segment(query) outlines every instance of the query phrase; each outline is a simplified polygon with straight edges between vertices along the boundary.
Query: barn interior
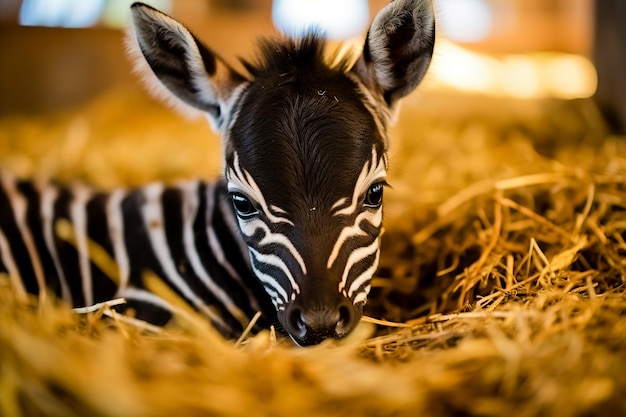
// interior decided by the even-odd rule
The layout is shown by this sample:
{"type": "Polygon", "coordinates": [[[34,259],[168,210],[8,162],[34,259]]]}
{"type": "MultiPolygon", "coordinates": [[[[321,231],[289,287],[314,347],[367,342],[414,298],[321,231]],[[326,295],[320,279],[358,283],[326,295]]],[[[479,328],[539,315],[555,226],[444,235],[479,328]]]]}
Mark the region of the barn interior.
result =
{"type": "MultiPolygon", "coordinates": [[[[626,26],[626,4],[621,0],[435,0],[439,33],[431,69],[419,89],[403,101],[392,135],[390,189],[385,196],[385,230],[380,264],[362,323],[348,339],[300,350],[270,330],[235,341],[225,340],[193,311],[187,311],[163,329],[144,326],[113,314],[108,305],[80,315],[58,302],[17,301],[7,276],[0,277],[0,416],[118,416],[122,415],[395,416],[610,416],[626,414],[626,292],[626,26]]],[[[220,141],[205,120],[187,118],[154,99],[144,88],[125,51],[124,36],[129,0],[72,1],[0,0],[0,169],[17,177],[78,181],[106,190],[185,178],[214,178],[220,174],[220,141]]],[[[388,0],[315,1],[309,0],[155,0],[150,3],[185,23],[196,35],[236,67],[238,57],[254,56],[256,38],[281,31],[296,31],[312,22],[327,28],[331,40],[359,49],[370,20],[388,0]]]]}

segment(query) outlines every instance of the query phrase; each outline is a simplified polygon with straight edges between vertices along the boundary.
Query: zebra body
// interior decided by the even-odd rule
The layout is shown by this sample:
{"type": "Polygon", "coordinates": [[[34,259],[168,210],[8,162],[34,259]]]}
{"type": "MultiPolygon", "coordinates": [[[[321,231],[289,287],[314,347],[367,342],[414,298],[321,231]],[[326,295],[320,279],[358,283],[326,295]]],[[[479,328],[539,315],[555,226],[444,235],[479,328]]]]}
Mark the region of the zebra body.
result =
{"type": "Polygon", "coordinates": [[[198,40],[187,28],[163,13],[140,3],[133,4],[129,45],[154,92],[179,108],[204,114],[222,138],[224,178],[212,183],[193,181],[167,187],[157,183],[135,190],[100,194],[83,187],[60,188],[3,180],[0,198],[0,251],[3,267],[23,291],[39,292],[46,282],[73,305],[94,303],[116,295],[126,297],[140,316],[154,322],[164,322],[169,305],[145,288],[141,277],[146,270],[155,272],[190,305],[208,317],[226,336],[236,336],[250,316],[260,310],[263,314],[261,326],[276,322],[298,345],[309,345],[346,336],[359,322],[379,260],[383,195],[388,165],[388,129],[400,99],[415,89],[428,70],[434,46],[435,24],[431,0],[394,0],[378,13],[369,29],[361,55],[355,61],[345,57],[327,57],[324,41],[315,33],[299,39],[283,38],[262,41],[258,62],[241,61],[247,73],[239,73],[198,40]],[[96,242],[117,262],[115,286],[90,259],[90,242],[96,242]],[[54,223],[60,217],[72,223],[74,240],[72,246],[55,236],[54,223]]]}
{"type": "Polygon", "coordinates": [[[31,293],[44,295],[43,285],[76,308],[123,296],[139,318],[163,325],[170,317],[173,307],[147,290],[144,285],[144,274],[149,271],[160,277],[183,299],[206,317],[227,337],[236,337],[255,313],[262,310],[266,319],[275,321],[274,308],[257,281],[250,272],[247,251],[242,244],[224,179],[211,182],[186,181],[169,186],[157,182],[134,190],[119,189],[109,193],[97,192],[83,186],[63,187],[51,183],[17,181],[5,174],[0,179],[0,270],[11,277],[19,294],[31,293]],[[95,254],[91,253],[94,244],[105,251],[109,258],[115,261],[116,273],[113,277],[93,260],[95,254]],[[55,229],[61,219],[71,224],[72,242],[60,237],[55,229]]]}

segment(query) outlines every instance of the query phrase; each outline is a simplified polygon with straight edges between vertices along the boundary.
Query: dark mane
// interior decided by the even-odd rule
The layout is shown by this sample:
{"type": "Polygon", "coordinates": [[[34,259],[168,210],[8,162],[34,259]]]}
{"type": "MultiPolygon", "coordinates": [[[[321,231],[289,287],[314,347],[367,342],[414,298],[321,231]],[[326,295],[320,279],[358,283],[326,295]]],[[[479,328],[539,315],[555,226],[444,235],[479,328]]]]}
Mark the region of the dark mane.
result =
{"type": "Polygon", "coordinates": [[[240,60],[247,71],[254,77],[263,77],[271,75],[298,72],[302,70],[314,70],[322,66],[338,72],[345,72],[349,69],[351,61],[349,54],[341,54],[340,48],[330,53],[327,52],[328,44],[319,32],[314,32],[300,38],[281,37],[277,38],[263,38],[258,41],[260,53],[254,61],[240,60]]]}

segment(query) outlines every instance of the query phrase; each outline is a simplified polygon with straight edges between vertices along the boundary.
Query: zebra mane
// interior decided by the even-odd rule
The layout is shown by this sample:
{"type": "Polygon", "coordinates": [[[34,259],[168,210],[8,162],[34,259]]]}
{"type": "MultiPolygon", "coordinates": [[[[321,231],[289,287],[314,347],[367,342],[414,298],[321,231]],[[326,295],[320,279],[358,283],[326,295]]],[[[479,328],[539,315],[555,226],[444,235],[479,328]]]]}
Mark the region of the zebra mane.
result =
{"type": "Polygon", "coordinates": [[[329,51],[328,42],[323,38],[323,34],[317,30],[302,37],[290,37],[262,38],[258,40],[259,52],[256,58],[252,61],[240,59],[243,66],[254,77],[263,77],[278,74],[284,74],[303,71],[314,71],[322,67],[338,72],[345,73],[350,69],[358,57],[341,45],[334,50],[329,51]]]}

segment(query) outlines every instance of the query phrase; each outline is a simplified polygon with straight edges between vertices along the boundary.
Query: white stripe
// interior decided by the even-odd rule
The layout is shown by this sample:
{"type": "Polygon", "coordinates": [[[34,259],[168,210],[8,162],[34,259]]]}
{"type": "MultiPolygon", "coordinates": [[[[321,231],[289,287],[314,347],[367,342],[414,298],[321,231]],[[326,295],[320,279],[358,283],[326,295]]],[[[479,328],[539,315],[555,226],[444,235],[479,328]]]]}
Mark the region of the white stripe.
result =
{"type": "Polygon", "coordinates": [[[15,221],[27,250],[29,255],[37,283],[39,288],[38,297],[41,303],[45,302],[47,292],[45,279],[41,262],[35,243],[26,221],[27,202],[25,198],[16,190],[12,179],[5,175],[2,175],[2,185],[6,193],[13,210],[15,221]]]}
{"type": "Polygon", "coordinates": [[[242,281],[240,276],[231,264],[226,257],[218,238],[213,228],[209,226],[207,233],[208,242],[210,249],[219,265],[223,267],[232,278],[241,283],[242,281]]]}
{"type": "Polygon", "coordinates": [[[119,290],[119,296],[124,298],[127,300],[133,300],[150,304],[154,305],[170,312],[172,312],[175,310],[173,306],[163,299],[152,293],[145,290],[133,287],[127,287],[119,290]]]}
{"type": "Polygon", "coordinates": [[[13,287],[16,293],[18,300],[26,302],[27,296],[19,270],[16,264],[8,240],[0,228],[0,254],[3,263],[6,267],[13,287]]]}
{"type": "Polygon", "coordinates": [[[241,222],[240,226],[243,234],[251,238],[252,238],[259,228],[265,232],[263,237],[257,244],[259,248],[270,244],[277,244],[286,248],[298,263],[301,269],[303,274],[307,273],[306,266],[302,257],[291,241],[283,234],[271,232],[267,224],[265,224],[261,219],[252,219],[245,222],[241,222]]]}
{"type": "Polygon", "coordinates": [[[284,304],[281,300],[279,294],[272,289],[267,286],[263,286],[265,291],[269,296],[273,304],[278,311],[280,311],[284,309],[284,304]]]}
{"type": "Polygon", "coordinates": [[[286,211],[281,208],[274,205],[270,205],[269,207],[271,210],[280,214],[287,214],[287,211],[286,211]]]}
{"type": "Polygon", "coordinates": [[[184,297],[191,301],[195,307],[217,323],[224,325],[223,321],[192,291],[183,278],[178,272],[174,264],[172,256],[168,246],[164,228],[164,221],[160,199],[163,189],[163,185],[158,183],[146,186],[143,190],[146,200],[142,210],[146,229],[149,235],[149,240],[157,258],[166,275],[172,284],[177,287],[184,297]]]}
{"type": "Polygon", "coordinates": [[[333,204],[330,210],[332,211],[340,207],[348,202],[350,200],[346,197],[343,197],[341,198],[333,204]]]}
{"type": "Polygon", "coordinates": [[[375,253],[379,250],[379,242],[377,238],[369,245],[364,247],[360,247],[351,252],[350,256],[349,256],[345,266],[341,281],[338,288],[340,293],[344,293],[345,287],[350,270],[359,262],[375,253]]]}
{"type": "MultiPolygon", "coordinates": [[[[252,263],[252,268],[257,278],[264,284],[272,288],[280,298],[283,304],[289,300],[289,296],[283,287],[276,280],[273,276],[269,275],[257,268],[254,261],[252,263]]],[[[274,301],[273,297],[271,301],[274,301]]]]}
{"type": "Polygon", "coordinates": [[[373,183],[384,180],[386,172],[384,161],[384,158],[378,158],[376,152],[376,148],[372,147],[372,158],[363,168],[356,181],[351,203],[350,206],[344,208],[332,214],[333,216],[344,215],[351,215],[355,213],[360,196],[366,192],[367,190],[373,183]]]}
{"type": "Polygon", "coordinates": [[[54,205],[55,201],[58,196],[58,190],[52,185],[38,183],[37,187],[40,194],[41,202],[40,213],[42,221],[43,232],[44,240],[54,264],[60,282],[62,298],[69,304],[73,306],[72,296],[65,273],[59,258],[54,238],[54,205]]]}
{"type": "Polygon", "coordinates": [[[354,297],[353,304],[356,305],[360,303],[361,303],[365,304],[372,286],[369,285],[363,288],[365,289],[354,297]]]}
{"type": "Polygon", "coordinates": [[[342,247],[349,238],[368,235],[360,228],[360,225],[363,220],[367,220],[373,227],[379,227],[382,223],[382,209],[379,208],[373,215],[370,211],[364,211],[356,217],[353,225],[344,227],[341,231],[334,245],[328,260],[327,263],[327,268],[330,269],[336,260],[342,247]]]}
{"type": "Polygon", "coordinates": [[[197,215],[199,204],[198,193],[199,181],[191,181],[184,183],[180,183],[178,188],[182,191],[183,201],[182,213],[183,223],[183,240],[185,251],[194,272],[211,293],[223,304],[230,314],[243,324],[247,324],[248,319],[241,309],[238,308],[232,300],[220,286],[215,283],[202,264],[195,243],[193,225],[197,215]]]}
{"type": "MultiPolygon", "coordinates": [[[[240,192],[251,198],[260,205],[265,214],[272,223],[286,223],[292,226],[295,225],[291,221],[283,217],[280,217],[272,213],[260,189],[250,174],[239,165],[239,160],[238,155],[235,151],[233,163],[234,167],[229,168],[227,175],[229,192],[240,192]]],[[[287,212],[282,209],[275,206],[271,206],[277,209],[276,211],[280,214],[284,214],[287,212]]]]}
{"type": "MultiPolygon", "coordinates": [[[[233,211],[233,206],[229,200],[219,195],[213,193],[209,195],[207,190],[207,204],[211,205],[214,200],[219,202],[218,208],[222,218],[239,249],[239,253],[246,268],[250,269],[250,255],[248,251],[248,246],[241,237],[241,230],[237,222],[235,214],[233,211]]],[[[248,297],[248,301],[252,310],[257,311],[261,309],[258,301],[256,297],[240,276],[233,270],[233,279],[241,285],[248,297]]],[[[220,246],[216,233],[210,225],[209,234],[211,249],[215,245],[220,246]]],[[[208,225],[213,224],[213,211],[207,210],[207,217],[206,221],[208,225]]],[[[230,265],[224,256],[224,265],[230,265]]],[[[220,188],[223,185],[219,184],[220,188]]]]}
{"type": "MultiPolygon", "coordinates": [[[[205,184],[205,199],[206,204],[205,217],[205,222],[207,226],[207,238],[210,249],[219,265],[223,267],[232,278],[243,285],[243,283],[239,274],[227,259],[218,238],[213,225],[213,218],[215,207],[215,202],[217,197],[214,193],[215,183],[205,184]]],[[[225,222],[229,229],[234,231],[234,229],[230,227],[235,225],[234,219],[228,218],[229,210],[232,206],[228,203],[226,206],[227,210],[223,213],[225,222]]],[[[241,240],[238,236],[234,236],[238,244],[240,244],[241,240]]],[[[246,253],[247,247],[241,249],[244,251],[241,253],[246,253]]]]}
{"type": "Polygon", "coordinates": [[[93,305],[93,286],[91,272],[88,246],[87,241],[87,227],[86,204],[91,194],[89,190],[80,186],[75,186],[72,190],[73,198],[70,204],[70,218],[71,222],[74,227],[74,233],[76,241],[76,248],[78,256],[79,268],[81,276],[82,287],[84,299],[87,306],[93,305]]]}
{"type": "Polygon", "coordinates": [[[130,270],[130,264],[124,236],[124,220],[122,208],[122,203],[126,193],[124,190],[119,189],[112,192],[109,196],[105,209],[108,222],[108,230],[113,249],[115,260],[118,267],[119,281],[118,296],[121,296],[119,292],[126,288],[129,282],[130,270]]]}
{"type": "Polygon", "coordinates": [[[252,248],[249,248],[251,254],[255,261],[261,263],[279,268],[287,277],[291,285],[293,293],[300,293],[300,289],[288,268],[282,259],[278,256],[274,254],[264,254],[259,252],[252,248]]]}
{"type": "MultiPolygon", "coordinates": [[[[221,129],[216,129],[224,139],[222,143],[224,146],[227,142],[225,136],[226,132],[230,131],[239,113],[237,106],[240,98],[249,84],[248,82],[241,82],[240,84],[231,89],[227,98],[222,100],[221,113],[223,119],[221,123],[221,129]]],[[[209,121],[213,124],[211,117],[209,117],[209,121]]],[[[203,72],[203,77],[205,77],[203,72]]]]}
{"type": "Polygon", "coordinates": [[[348,291],[348,297],[352,297],[355,292],[362,286],[371,280],[378,267],[378,265],[380,254],[380,250],[377,250],[375,258],[373,264],[353,281],[348,291]]]}

